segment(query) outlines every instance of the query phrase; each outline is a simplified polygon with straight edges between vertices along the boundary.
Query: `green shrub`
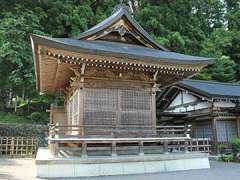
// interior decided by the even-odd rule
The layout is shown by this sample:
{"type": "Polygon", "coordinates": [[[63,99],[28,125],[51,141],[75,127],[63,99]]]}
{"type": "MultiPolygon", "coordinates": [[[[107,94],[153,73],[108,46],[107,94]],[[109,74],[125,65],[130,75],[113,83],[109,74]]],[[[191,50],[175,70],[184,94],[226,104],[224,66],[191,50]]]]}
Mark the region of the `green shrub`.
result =
{"type": "Polygon", "coordinates": [[[8,123],[1,124],[0,122],[0,136],[17,137],[31,137],[38,138],[39,142],[39,146],[46,146],[47,144],[46,139],[48,132],[48,127],[47,125],[31,124],[6,124],[8,123]]]}
{"type": "Polygon", "coordinates": [[[236,159],[237,154],[240,153],[240,138],[235,138],[237,139],[233,139],[231,142],[232,147],[233,151],[233,154],[236,159]]]}
{"type": "Polygon", "coordinates": [[[218,144],[218,146],[217,147],[222,158],[223,155],[224,156],[227,146],[228,145],[222,144],[218,144]]]}
{"type": "Polygon", "coordinates": [[[219,159],[220,161],[227,162],[235,162],[236,161],[233,155],[229,155],[225,156],[221,156],[219,159]]]}
{"type": "Polygon", "coordinates": [[[8,112],[0,112],[0,123],[25,123],[23,124],[27,123],[30,123],[30,119],[25,116],[20,116],[16,114],[8,112]]]}
{"type": "Polygon", "coordinates": [[[34,112],[30,115],[30,117],[31,121],[36,123],[39,124],[45,124],[49,122],[49,121],[48,117],[46,113],[34,112]]]}

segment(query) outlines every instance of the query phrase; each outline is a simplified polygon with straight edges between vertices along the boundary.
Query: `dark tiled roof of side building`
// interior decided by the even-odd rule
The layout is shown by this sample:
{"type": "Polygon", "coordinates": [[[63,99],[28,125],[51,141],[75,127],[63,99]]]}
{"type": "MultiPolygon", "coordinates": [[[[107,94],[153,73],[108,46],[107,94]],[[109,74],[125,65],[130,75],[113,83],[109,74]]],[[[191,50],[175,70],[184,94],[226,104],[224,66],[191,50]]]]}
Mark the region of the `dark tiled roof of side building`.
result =
{"type": "Polygon", "coordinates": [[[232,98],[240,98],[240,83],[227,83],[211,81],[194,80],[186,79],[177,83],[177,85],[187,89],[190,90],[194,91],[194,92],[202,94],[212,98],[218,98],[216,97],[223,98],[221,97],[232,98]]]}

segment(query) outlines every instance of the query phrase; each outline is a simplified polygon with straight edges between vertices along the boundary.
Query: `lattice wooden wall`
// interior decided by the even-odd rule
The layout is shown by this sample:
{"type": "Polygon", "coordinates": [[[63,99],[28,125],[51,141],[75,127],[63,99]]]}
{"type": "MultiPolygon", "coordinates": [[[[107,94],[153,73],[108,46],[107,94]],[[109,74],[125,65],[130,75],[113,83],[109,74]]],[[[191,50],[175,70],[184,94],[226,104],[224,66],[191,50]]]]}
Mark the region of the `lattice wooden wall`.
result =
{"type": "Polygon", "coordinates": [[[100,126],[97,128],[90,127],[88,128],[84,128],[84,134],[90,134],[101,135],[102,133],[107,135],[112,134],[115,127],[119,130],[126,130],[131,131],[141,129],[143,132],[143,126],[154,126],[153,117],[152,89],[128,89],[106,88],[85,88],[83,89],[78,89],[69,100],[69,116],[73,125],[78,125],[76,124],[87,126],[96,125],[100,126]],[[100,127],[113,127],[112,129],[110,128],[101,129],[100,127]],[[79,99],[81,93],[83,98],[79,99]],[[78,110],[82,108],[83,112],[78,110]],[[81,117],[84,119],[81,121],[81,117]],[[81,115],[80,112],[82,112],[82,116],[81,115]],[[80,102],[82,99],[82,103],[80,102]],[[83,124],[79,123],[83,122],[83,124]]]}
{"type": "Polygon", "coordinates": [[[120,105],[121,109],[120,111],[121,115],[120,120],[120,125],[152,125],[151,116],[151,91],[145,90],[120,90],[120,105]]]}

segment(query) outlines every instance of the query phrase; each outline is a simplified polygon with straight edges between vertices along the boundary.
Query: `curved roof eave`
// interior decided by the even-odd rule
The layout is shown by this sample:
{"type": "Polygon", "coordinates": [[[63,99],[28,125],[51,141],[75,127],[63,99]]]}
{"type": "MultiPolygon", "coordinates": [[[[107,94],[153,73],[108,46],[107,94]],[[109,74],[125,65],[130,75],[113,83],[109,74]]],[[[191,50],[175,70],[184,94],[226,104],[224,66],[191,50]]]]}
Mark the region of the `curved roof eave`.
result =
{"type": "Polygon", "coordinates": [[[155,61],[153,62],[158,63],[193,64],[200,64],[200,65],[204,64],[208,65],[213,63],[213,58],[208,58],[195,56],[191,56],[172,52],[167,52],[150,48],[143,47],[134,45],[126,45],[122,43],[117,43],[103,42],[106,43],[106,44],[101,46],[102,40],[101,42],[81,40],[77,40],[67,39],[67,41],[74,42],[78,43],[76,44],[71,44],[67,42],[61,42],[59,38],[51,38],[43,36],[35,35],[31,35],[31,37],[35,43],[52,47],[57,48],[63,49],[76,52],[87,53],[97,55],[95,54],[102,55],[107,55],[111,54],[112,56],[119,57],[124,57],[128,58],[145,60],[150,61],[155,61]],[[113,47],[115,44],[118,49],[116,51],[112,51],[108,49],[113,47]],[[161,55],[157,56],[159,51],[159,54],[164,53],[164,56],[161,57],[161,55]],[[103,49],[106,45],[107,44],[109,48],[103,49]],[[176,57],[181,56],[180,60],[176,57]],[[185,60],[184,61],[184,57],[189,58],[185,60]],[[130,51],[132,47],[132,51],[130,53],[130,51]],[[140,53],[141,49],[143,52],[140,53]],[[155,56],[151,55],[154,53],[155,56]],[[124,48],[129,48],[130,49],[126,49],[124,48]],[[149,53],[145,54],[149,51],[149,53]],[[98,48],[99,45],[100,47],[98,48]],[[192,60],[190,59],[193,58],[192,60]]]}

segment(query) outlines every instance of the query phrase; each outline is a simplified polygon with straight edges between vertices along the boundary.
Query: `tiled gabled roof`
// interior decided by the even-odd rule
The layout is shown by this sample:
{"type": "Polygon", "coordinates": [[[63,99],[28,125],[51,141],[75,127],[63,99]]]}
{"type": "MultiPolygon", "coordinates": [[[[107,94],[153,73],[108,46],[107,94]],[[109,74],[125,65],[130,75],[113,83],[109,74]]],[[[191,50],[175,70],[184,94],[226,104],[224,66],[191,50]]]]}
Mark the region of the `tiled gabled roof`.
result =
{"type": "Polygon", "coordinates": [[[186,88],[200,94],[205,95],[212,98],[240,98],[240,84],[238,83],[227,83],[211,81],[207,81],[195,80],[186,79],[177,83],[178,86],[186,88]]]}
{"type": "Polygon", "coordinates": [[[67,49],[78,52],[78,51],[82,52],[91,53],[102,55],[107,54],[112,54],[117,56],[124,57],[136,58],[146,60],[155,60],[160,62],[173,63],[193,64],[194,63],[205,63],[207,64],[212,63],[212,58],[201,57],[182,54],[169,51],[164,51],[146,47],[135,45],[117,42],[113,42],[96,40],[95,41],[81,40],[66,38],[52,38],[44,36],[32,35],[34,41],[44,45],[51,45],[51,47],[62,48],[67,50],[67,49]]]}
{"type": "Polygon", "coordinates": [[[113,24],[119,20],[124,16],[141,34],[157,47],[161,50],[167,51],[169,50],[160,45],[144,30],[139,23],[135,20],[125,7],[126,6],[120,6],[120,8],[114,13],[109,17],[98,24],[94,26],[88,30],[80,34],[79,36],[73,38],[78,39],[83,39],[96,33],[105,29],[109,26],[113,24]]]}

